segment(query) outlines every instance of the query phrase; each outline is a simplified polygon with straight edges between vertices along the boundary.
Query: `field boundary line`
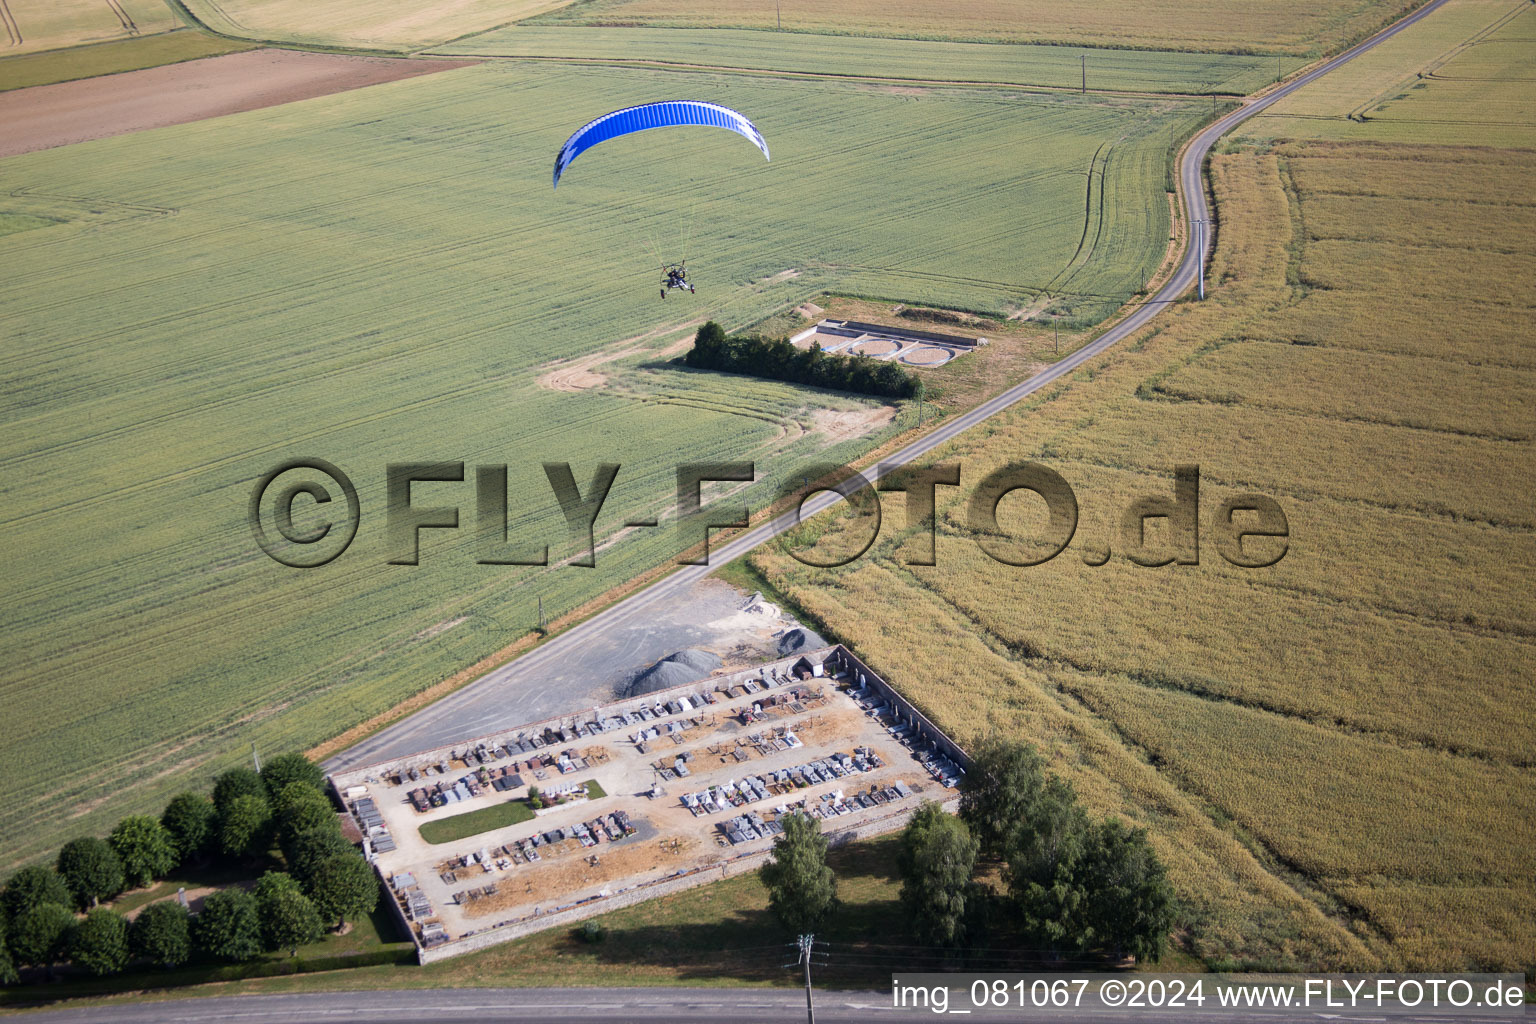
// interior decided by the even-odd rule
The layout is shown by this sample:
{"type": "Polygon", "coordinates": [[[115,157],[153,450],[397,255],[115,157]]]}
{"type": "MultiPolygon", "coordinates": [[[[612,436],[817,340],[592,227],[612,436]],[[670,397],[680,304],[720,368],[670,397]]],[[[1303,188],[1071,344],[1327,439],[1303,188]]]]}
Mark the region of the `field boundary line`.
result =
{"type": "MultiPolygon", "coordinates": [[[[859,83],[909,85],[936,88],[1002,89],[1053,94],[1082,95],[1081,89],[1075,87],[983,80],[976,81],[916,78],[760,68],[675,62],[648,58],[588,57],[502,53],[478,54],[444,52],[436,47],[415,52],[414,56],[434,58],[479,59],[489,61],[527,61],[584,66],[606,66],[682,72],[751,75],[820,81],[843,81],[859,83]]],[[[1089,89],[1087,94],[1123,98],[1207,100],[1213,98],[1241,99],[1242,93],[1192,93],[1097,89],[1089,89]]]]}

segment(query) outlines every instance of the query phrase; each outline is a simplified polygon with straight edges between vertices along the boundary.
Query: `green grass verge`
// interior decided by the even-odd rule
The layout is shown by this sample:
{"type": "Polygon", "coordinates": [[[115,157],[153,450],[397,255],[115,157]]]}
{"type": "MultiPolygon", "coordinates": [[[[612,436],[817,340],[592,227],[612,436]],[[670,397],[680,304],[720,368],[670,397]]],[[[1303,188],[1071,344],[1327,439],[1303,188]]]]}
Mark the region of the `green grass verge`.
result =
{"type": "Polygon", "coordinates": [[[155,35],[82,46],[0,59],[0,92],[16,89],[88,78],[177,63],[255,48],[255,44],[223,39],[190,28],[155,35]]]}
{"type": "Polygon", "coordinates": [[[430,844],[437,845],[461,840],[475,835],[531,820],[535,817],[535,812],[520,798],[467,813],[429,822],[421,826],[419,830],[421,837],[430,844]]]}

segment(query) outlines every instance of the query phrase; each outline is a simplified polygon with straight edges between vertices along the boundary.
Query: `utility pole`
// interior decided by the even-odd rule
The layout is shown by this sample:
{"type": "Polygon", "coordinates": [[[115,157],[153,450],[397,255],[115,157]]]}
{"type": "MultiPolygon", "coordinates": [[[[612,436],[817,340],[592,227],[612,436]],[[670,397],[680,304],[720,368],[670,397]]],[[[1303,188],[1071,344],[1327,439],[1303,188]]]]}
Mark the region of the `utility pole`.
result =
{"type": "Polygon", "coordinates": [[[1198,218],[1195,222],[1197,229],[1197,264],[1198,298],[1203,301],[1205,297],[1204,264],[1205,260],[1205,220],[1198,218]]]}
{"type": "Polygon", "coordinates": [[[255,742],[253,741],[251,745],[252,754],[255,771],[259,774],[261,770],[261,765],[255,742]]]}
{"type": "Polygon", "coordinates": [[[1053,317],[1053,326],[1055,330],[1055,353],[1059,355],[1059,319],[1053,317]]]}
{"type": "Polygon", "coordinates": [[[810,967],[811,963],[811,953],[814,941],[814,934],[806,934],[798,936],[798,942],[804,973],[807,1007],[808,1024],[815,1024],[812,996],[810,967]]]}
{"type": "Polygon", "coordinates": [[[776,0],[776,12],[777,26],[778,30],[782,31],[781,0],[776,0]]]}
{"type": "Polygon", "coordinates": [[[1086,54],[1082,54],[1080,57],[1082,70],[1081,91],[1084,95],[1086,92],[1086,54]]]}
{"type": "Polygon", "coordinates": [[[542,603],[542,595],[538,595],[538,629],[542,634],[546,628],[544,613],[542,603]]]}

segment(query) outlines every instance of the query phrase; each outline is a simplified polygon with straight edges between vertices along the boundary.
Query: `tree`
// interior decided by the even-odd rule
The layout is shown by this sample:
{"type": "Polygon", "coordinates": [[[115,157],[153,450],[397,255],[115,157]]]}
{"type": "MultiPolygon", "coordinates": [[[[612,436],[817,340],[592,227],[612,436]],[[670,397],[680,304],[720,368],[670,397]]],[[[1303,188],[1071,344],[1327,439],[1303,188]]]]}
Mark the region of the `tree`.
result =
{"type": "Polygon", "coordinates": [[[149,904],[142,909],[132,924],[129,935],[130,949],[134,955],[141,957],[160,967],[175,967],[187,962],[191,953],[190,930],[190,917],[186,909],[176,900],[166,900],[149,904]]]}
{"type": "Polygon", "coordinates": [[[122,862],[110,844],[97,837],[82,837],[66,843],[61,849],[57,859],[57,871],[74,898],[75,906],[82,910],[94,907],[103,899],[109,899],[122,891],[124,884],[124,872],[122,862]]]}
{"type": "Polygon", "coordinates": [[[1031,744],[988,736],[977,744],[972,753],[972,764],[963,779],[959,813],[980,845],[981,854],[993,857],[1005,857],[1012,834],[1029,816],[1041,793],[1045,776],[1041,759],[1031,744]]]}
{"type": "Polygon", "coordinates": [[[43,902],[28,908],[11,921],[8,938],[10,949],[19,963],[47,968],[51,976],[51,966],[65,955],[68,936],[76,919],[66,906],[58,902],[43,902]]]}
{"type": "Polygon", "coordinates": [[[714,321],[707,321],[696,334],[694,346],[685,357],[686,364],[695,367],[709,369],[719,368],[727,345],[726,335],[722,327],[714,321]]]}
{"type": "Polygon", "coordinates": [[[971,879],[979,845],[963,821],[944,812],[938,802],[926,801],[914,813],[902,835],[898,858],[898,867],[903,880],[900,896],[917,936],[922,943],[947,947],[960,945],[964,939],[966,918],[972,909],[967,905],[979,897],[971,879]]]}
{"type": "Polygon", "coordinates": [[[0,986],[8,986],[17,984],[20,978],[10,951],[4,927],[0,927],[0,986]]]}
{"type": "Polygon", "coordinates": [[[1007,878],[1009,890],[1026,932],[1050,949],[1085,949],[1093,944],[1094,937],[1087,916],[1087,892],[1083,869],[1091,834],[1089,822],[1069,785],[1052,776],[1026,818],[1014,832],[1007,852],[1007,878]]]}
{"type": "Polygon", "coordinates": [[[771,858],[759,870],[760,878],[769,891],[770,908],[785,928],[796,935],[812,932],[831,912],[836,902],[836,877],[826,862],[827,845],[818,821],[803,813],[795,813],[779,819],[785,831],[775,840],[771,858]]]}
{"type": "Polygon", "coordinates": [[[125,918],[105,908],[97,908],[90,911],[85,918],[74,927],[69,942],[69,957],[76,964],[97,977],[121,972],[129,962],[128,923],[125,918]]]}
{"type": "Polygon", "coordinates": [[[0,906],[6,918],[14,924],[25,911],[42,904],[51,903],[66,907],[72,903],[71,893],[64,880],[52,866],[34,865],[20,869],[10,877],[0,898],[0,906]]]}
{"type": "Polygon", "coordinates": [[[255,899],[251,894],[239,889],[225,889],[212,894],[205,899],[202,911],[194,920],[192,930],[193,943],[198,950],[211,958],[233,962],[245,961],[256,957],[261,951],[261,935],[255,899]]]}
{"type": "Polygon", "coordinates": [[[530,784],[526,797],[527,803],[530,808],[534,810],[538,810],[542,808],[544,803],[539,787],[530,784]]]}
{"type": "Polygon", "coordinates": [[[184,863],[202,857],[214,843],[217,824],[217,811],[214,804],[205,794],[186,792],[173,797],[162,814],[161,823],[170,836],[180,862],[184,863]]]}
{"type": "Polygon", "coordinates": [[[278,794],[291,784],[302,783],[323,795],[324,776],[320,768],[302,753],[293,752],[274,757],[261,767],[260,776],[266,788],[267,795],[275,801],[278,794]]]}
{"type": "Polygon", "coordinates": [[[177,862],[177,852],[170,835],[157,819],[147,815],[136,815],[122,819],[107,840],[122,862],[125,883],[131,887],[141,887],[149,885],[153,879],[164,876],[174,868],[177,862]]]}
{"type": "Polygon", "coordinates": [[[264,947],[270,951],[288,949],[295,956],[299,947],[318,940],[323,932],[320,916],[311,900],[302,892],[298,882],[289,875],[279,872],[267,872],[258,882],[253,892],[260,921],[264,947]]]}
{"type": "Polygon", "coordinates": [[[283,844],[283,851],[290,873],[309,890],[313,878],[320,865],[335,856],[357,854],[356,848],[342,836],[338,826],[333,822],[328,825],[287,836],[283,844]]]}
{"type": "Polygon", "coordinates": [[[219,835],[221,848],[230,856],[259,857],[269,849],[271,841],[271,815],[268,802],[264,795],[244,794],[233,798],[221,814],[219,835]]]}
{"type": "Polygon", "coordinates": [[[235,799],[241,796],[267,796],[267,788],[261,778],[253,769],[239,767],[225,771],[216,778],[213,791],[213,802],[222,817],[235,799]]]}
{"type": "Polygon", "coordinates": [[[372,912],[378,900],[378,883],[372,868],[356,851],[350,849],[348,853],[329,857],[316,867],[310,880],[309,893],[317,910],[327,919],[336,919],[336,928],[344,927],[347,917],[357,917],[372,912]]]}
{"type": "Polygon", "coordinates": [[[335,810],[329,799],[320,791],[303,782],[288,783],[274,798],[272,804],[272,816],[277,828],[277,834],[280,842],[289,837],[312,829],[328,827],[340,831],[335,810]]]}
{"type": "Polygon", "coordinates": [[[1176,901],[1164,867],[1148,843],[1146,830],[1133,830],[1112,818],[1095,827],[1084,865],[1085,884],[1090,895],[1086,915],[1097,944],[1120,954],[1129,954],[1141,960],[1159,961],[1165,941],[1174,924],[1176,901]]]}

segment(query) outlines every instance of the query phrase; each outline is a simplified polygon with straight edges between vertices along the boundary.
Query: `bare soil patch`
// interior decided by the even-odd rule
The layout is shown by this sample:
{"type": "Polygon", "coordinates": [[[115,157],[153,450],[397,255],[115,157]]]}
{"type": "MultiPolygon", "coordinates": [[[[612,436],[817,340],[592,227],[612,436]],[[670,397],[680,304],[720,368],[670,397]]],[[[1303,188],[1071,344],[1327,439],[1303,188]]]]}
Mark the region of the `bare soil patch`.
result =
{"type": "Polygon", "coordinates": [[[885,426],[893,420],[897,409],[893,406],[886,406],[848,410],[817,409],[811,416],[816,429],[837,440],[846,440],[866,435],[885,426]]]}
{"type": "Polygon", "coordinates": [[[471,65],[478,61],[416,60],[260,49],[137,71],[0,93],[0,158],[138,131],[247,111],[471,65]]]}
{"type": "MultiPolygon", "coordinates": [[[[608,349],[582,356],[573,360],[561,360],[549,365],[548,369],[538,377],[538,385],[548,390],[566,392],[584,391],[606,384],[608,377],[596,371],[596,367],[646,351],[646,342],[680,330],[686,330],[703,324],[702,318],[687,322],[657,329],[625,340],[608,349]]],[[[692,346],[693,335],[686,335],[655,353],[657,358],[665,358],[692,346]]]]}

